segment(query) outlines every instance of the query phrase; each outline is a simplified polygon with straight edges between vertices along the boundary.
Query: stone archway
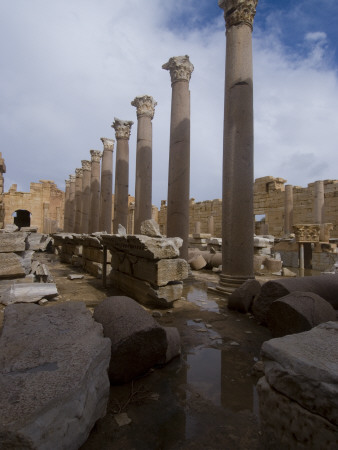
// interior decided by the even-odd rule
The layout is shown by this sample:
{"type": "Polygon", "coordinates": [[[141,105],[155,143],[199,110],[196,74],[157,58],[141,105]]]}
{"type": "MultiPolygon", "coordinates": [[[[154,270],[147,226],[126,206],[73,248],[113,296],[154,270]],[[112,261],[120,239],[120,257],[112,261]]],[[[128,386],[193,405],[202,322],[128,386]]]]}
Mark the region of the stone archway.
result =
{"type": "Polygon", "coordinates": [[[12,215],[14,218],[14,224],[20,228],[23,227],[30,227],[31,223],[31,212],[27,210],[19,209],[20,210],[16,210],[12,215]]]}

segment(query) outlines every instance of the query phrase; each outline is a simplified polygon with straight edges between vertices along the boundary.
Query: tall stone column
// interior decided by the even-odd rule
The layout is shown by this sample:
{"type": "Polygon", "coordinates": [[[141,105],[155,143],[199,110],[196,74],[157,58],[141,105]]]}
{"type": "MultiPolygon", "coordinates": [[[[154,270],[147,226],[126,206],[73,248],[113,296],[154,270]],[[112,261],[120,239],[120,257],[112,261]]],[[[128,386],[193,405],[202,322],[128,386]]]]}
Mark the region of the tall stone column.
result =
{"type": "Polygon", "coordinates": [[[139,235],[141,223],[144,221],[152,218],[152,121],[157,103],[150,95],[136,97],[130,104],[137,108],[137,120],[138,118],[137,135],[136,164],[135,191],[135,205],[134,228],[134,233],[139,235]]]}
{"type": "Polygon", "coordinates": [[[65,232],[68,232],[69,226],[69,208],[70,198],[69,200],[70,192],[70,182],[69,180],[65,180],[65,192],[64,211],[64,224],[63,228],[65,232]]]}
{"type": "Polygon", "coordinates": [[[99,224],[100,202],[100,160],[103,153],[97,150],[90,150],[91,158],[91,191],[90,210],[89,229],[89,233],[97,232],[101,230],[99,230],[99,224]]]}
{"type": "Polygon", "coordinates": [[[112,182],[113,160],[114,140],[106,138],[101,138],[104,147],[102,159],[101,172],[101,184],[100,207],[100,218],[99,231],[105,231],[110,234],[112,229],[112,182]]]}
{"type": "Polygon", "coordinates": [[[119,223],[127,230],[128,224],[128,200],[129,178],[129,139],[131,131],[132,121],[126,121],[115,118],[112,126],[115,130],[115,134],[117,142],[116,151],[115,191],[114,196],[114,211],[113,232],[117,233],[119,223]]]}
{"type": "Polygon", "coordinates": [[[189,55],[173,57],[161,68],[170,71],[172,92],[169,163],[168,190],[167,221],[167,237],[181,237],[183,240],[183,244],[180,250],[181,257],[188,260],[189,214],[190,163],[190,98],[189,83],[194,66],[189,60],[189,55]]]}
{"type": "Polygon", "coordinates": [[[318,224],[320,224],[324,223],[324,182],[322,181],[316,181],[314,185],[314,206],[313,223],[318,224]]]}
{"type": "Polygon", "coordinates": [[[81,212],[82,210],[81,227],[81,233],[86,234],[90,233],[89,232],[90,206],[91,202],[91,161],[87,160],[81,160],[83,174],[82,183],[82,205],[81,212]]]}
{"type": "Polygon", "coordinates": [[[253,172],[253,80],[252,57],[252,27],[256,10],[257,0],[219,0],[219,5],[224,11],[226,26],[226,59],[223,161],[222,230],[222,272],[217,290],[227,296],[248,279],[254,278],[253,263],[253,253],[254,249],[253,240],[254,233],[253,186],[254,181],[253,172]]]}
{"type": "Polygon", "coordinates": [[[75,233],[80,233],[81,231],[81,218],[82,214],[81,210],[82,204],[82,179],[83,175],[82,170],[81,168],[76,168],[78,169],[75,169],[76,178],[75,183],[75,233]]]}
{"type": "Polygon", "coordinates": [[[75,175],[71,175],[69,176],[70,180],[69,209],[69,227],[68,232],[72,233],[74,232],[75,222],[75,179],[76,179],[75,175]]]}
{"type": "Polygon", "coordinates": [[[285,202],[284,223],[284,233],[285,235],[289,235],[292,231],[293,219],[293,186],[291,185],[286,185],[285,188],[285,202]]]}

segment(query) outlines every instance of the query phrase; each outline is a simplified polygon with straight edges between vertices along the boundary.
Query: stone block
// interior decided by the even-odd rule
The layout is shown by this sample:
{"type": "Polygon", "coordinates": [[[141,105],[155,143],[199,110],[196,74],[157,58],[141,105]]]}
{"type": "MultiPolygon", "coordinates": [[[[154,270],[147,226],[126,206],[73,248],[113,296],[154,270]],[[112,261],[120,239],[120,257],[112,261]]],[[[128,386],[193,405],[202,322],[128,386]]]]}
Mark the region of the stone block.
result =
{"type": "Polygon", "coordinates": [[[201,254],[199,254],[190,259],[189,260],[190,267],[194,270],[200,270],[203,268],[207,265],[207,262],[201,254]]]}
{"type": "Polygon", "coordinates": [[[300,292],[296,291],[271,303],[267,316],[267,323],[273,337],[280,337],[288,334],[292,334],[307,331],[316,326],[322,323],[336,320],[336,313],[332,306],[326,301],[316,294],[312,293],[300,292]]]}
{"type": "Polygon", "coordinates": [[[21,283],[19,284],[13,284],[4,291],[1,296],[0,302],[5,305],[16,303],[33,303],[38,301],[43,298],[52,298],[58,295],[58,292],[55,283],[21,283]]]}
{"type": "Polygon", "coordinates": [[[26,250],[26,243],[27,233],[15,232],[13,233],[3,233],[1,234],[0,245],[0,253],[22,252],[26,250]]]}
{"type": "Polygon", "coordinates": [[[140,228],[140,234],[152,237],[157,237],[161,238],[163,237],[160,231],[158,223],[153,219],[149,219],[142,222],[140,228]]]}
{"type": "Polygon", "coordinates": [[[46,307],[31,304],[8,306],[5,310],[4,326],[0,340],[0,384],[1,388],[0,405],[0,449],[59,449],[76,450],[85,442],[96,421],[105,415],[110,387],[107,373],[110,357],[110,340],[103,337],[101,326],[95,322],[83,303],[77,302],[69,302],[46,307]]]}
{"type": "Polygon", "coordinates": [[[20,257],[14,253],[0,253],[0,279],[13,278],[25,277],[25,270],[22,265],[20,257]]]}
{"type": "Polygon", "coordinates": [[[282,264],[284,263],[280,260],[278,260],[271,258],[266,257],[264,261],[264,266],[269,273],[272,273],[280,271],[282,268],[282,264]]]}
{"type": "Polygon", "coordinates": [[[178,329],[168,330],[160,326],[151,315],[147,312],[131,298],[123,296],[108,297],[99,305],[94,309],[94,319],[103,325],[104,335],[111,340],[111,359],[109,369],[109,377],[112,383],[125,383],[146,372],[155,365],[166,362],[177,350],[177,334],[179,341],[178,329]]]}
{"type": "Polygon", "coordinates": [[[307,410],[326,419],[337,427],[338,423],[338,345],[338,322],[327,322],[305,332],[272,339],[263,343],[261,353],[265,368],[265,377],[270,386],[278,392],[294,401],[307,410]]]}
{"type": "Polygon", "coordinates": [[[109,250],[114,251],[119,251],[148,259],[167,259],[179,257],[179,249],[182,245],[182,239],[177,237],[175,238],[156,238],[140,235],[130,235],[126,236],[114,235],[102,235],[101,238],[104,245],[106,245],[109,250]]]}
{"type": "Polygon", "coordinates": [[[88,260],[84,260],[84,264],[83,266],[84,270],[97,278],[102,278],[102,270],[103,264],[88,260]]]}
{"type": "Polygon", "coordinates": [[[175,300],[181,299],[183,288],[183,283],[181,282],[171,283],[156,289],[151,286],[147,281],[139,280],[125,273],[114,270],[112,270],[109,276],[111,284],[121,290],[126,294],[134,299],[138,302],[146,306],[154,308],[170,308],[175,300]]]}
{"type": "Polygon", "coordinates": [[[50,243],[51,245],[52,239],[49,235],[37,233],[29,233],[27,239],[27,248],[31,250],[38,251],[46,251],[47,248],[50,243]]]}

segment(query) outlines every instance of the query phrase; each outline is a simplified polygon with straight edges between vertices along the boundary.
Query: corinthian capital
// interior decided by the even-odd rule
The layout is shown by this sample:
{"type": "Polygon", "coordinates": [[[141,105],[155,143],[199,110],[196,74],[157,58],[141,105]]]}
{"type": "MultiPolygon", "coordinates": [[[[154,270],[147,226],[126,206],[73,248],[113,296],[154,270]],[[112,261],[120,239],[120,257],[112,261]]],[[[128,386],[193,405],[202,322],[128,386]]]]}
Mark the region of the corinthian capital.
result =
{"type": "Polygon", "coordinates": [[[115,134],[117,139],[124,139],[128,140],[130,136],[131,130],[131,126],[132,126],[134,122],[133,121],[129,121],[121,120],[117,118],[114,118],[114,122],[112,126],[115,130],[115,134]]]}
{"type": "Polygon", "coordinates": [[[87,160],[81,160],[82,168],[83,171],[90,171],[91,169],[91,161],[87,160]]]}
{"type": "Polygon", "coordinates": [[[104,151],[113,151],[114,147],[115,140],[113,139],[101,137],[100,139],[102,142],[104,147],[104,151]]]}
{"type": "Polygon", "coordinates": [[[65,180],[66,189],[69,188],[70,184],[70,180],[65,180]]]}
{"type": "Polygon", "coordinates": [[[194,69],[194,65],[190,62],[188,54],[183,56],[171,57],[168,62],[162,65],[162,68],[170,71],[171,80],[172,84],[178,81],[190,81],[191,75],[194,69]]]}
{"type": "Polygon", "coordinates": [[[84,175],[83,174],[82,168],[76,168],[75,170],[76,178],[80,178],[84,175]]]}
{"type": "Polygon", "coordinates": [[[153,119],[154,114],[157,103],[158,102],[154,101],[153,97],[148,95],[143,95],[145,96],[141,96],[135,97],[135,98],[131,103],[131,105],[136,107],[137,109],[137,117],[144,115],[153,119]]]}
{"type": "Polygon", "coordinates": [[[91,162],[100,162],[100,160],[102,156],[102,152],[97,150],[90,150],[91,158],[91,162]]]}
{"type": "Polygon", "coordinates": [[[70,183],[72,182],[76,182],[75,181],[76,178],[74,174],[70,175],[69,174],[70,183]]]}
{"type": "Polygon", "coordinates": [[[246,24],[252,28],[257,6],[258,0],[218,0],[218,6],[224,10],[224,16],[226,24],[227,29],[234,25],[246,24]]]}

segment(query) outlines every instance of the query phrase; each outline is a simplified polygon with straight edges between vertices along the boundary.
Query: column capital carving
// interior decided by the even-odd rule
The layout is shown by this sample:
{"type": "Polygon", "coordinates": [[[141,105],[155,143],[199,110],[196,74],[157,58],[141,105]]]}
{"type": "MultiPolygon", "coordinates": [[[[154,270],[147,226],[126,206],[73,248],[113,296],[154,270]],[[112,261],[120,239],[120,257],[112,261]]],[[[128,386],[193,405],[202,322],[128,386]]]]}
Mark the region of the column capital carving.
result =
{"type": "Polygon", "coordinates": [[[102,152],[98,150],[90,150],[91,160],[91,162],[100,162],[100,160],[102,156],[102,152]]]}
{"type": "Polygon", "coordinates": [[[193,72],[194,68],[193,64],[190,62],[188,54],[183,56],[171,57],[168,62],[162,65],[162,68],[170,71],[171,80],[172,84],[178,81],[185,81],[189,82],[191,77],[191,73],[193,72]]]}
{"type": "Polygon", "coordinates": [[[75,182],[76,177],[73,173],[72,175],[69,175],[70,180],[70,184],[72,182],[75,182]]]}
{"type": "Polygon", "coordinates": [[[224,16],[226,24],[226,28],[229,29],[231,26],[243,24],[249,25],[252,30],[258,0],[218,0],[218,6],[224,10],[224,16]]]}
{"type": "Polygon", "coordinates": [[[320,226],[319,224],[297,224],[292,226],[296,239],[296,241],[301,243],[312,242],[319,242],[320,226]]]}
{"type": "Polygon", "coordinates": [[[81,160],[82,168],[83,171],[90,171],[91,169],[91,161],[87,160],[81,160]]]}
{"type": "Polygon", "coordinates": [[[76,178],[80,178],[84,175],[83,174],[82,168],[76,168],[75,171],[76,178]]]}
{"type": "Polygon", "coordinates": [[[132,121],[121,120],[117,118],[114,118],[114,122],[113,122],[112,126],[115,130],[116,139],[124,139],[129,140],[130,135],[131,131],[131,128],[134,122],[132,121]]]}
{"type": "Polygon", "coordinates": [[[154,97],[147,95],[143,95],[145,96],[137,96],[131,103],[131,105],[136,107],[137,109],[137,117],[144,115],[153,119],[155,110],[155,105],[156,107],[157,103],[153,98],[154,97]]]}
{"type": "Polygon", "coordinates": [[[69,188],[70,184],[70,180],[65,180],[66,189],[69,188]]]}
{"type": "Polygon", "coordinates": [[[104,147],[104,151],[112,151],[114,150],[114,146],[115,140],[110,138],[101,137],[100,139],[102,142],[104,147]]]}

